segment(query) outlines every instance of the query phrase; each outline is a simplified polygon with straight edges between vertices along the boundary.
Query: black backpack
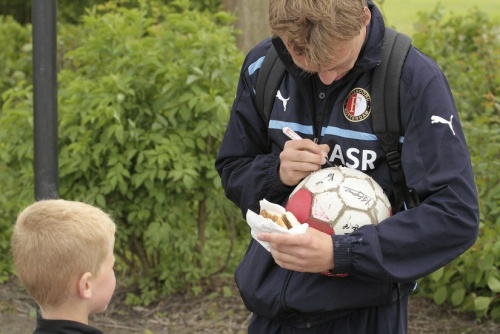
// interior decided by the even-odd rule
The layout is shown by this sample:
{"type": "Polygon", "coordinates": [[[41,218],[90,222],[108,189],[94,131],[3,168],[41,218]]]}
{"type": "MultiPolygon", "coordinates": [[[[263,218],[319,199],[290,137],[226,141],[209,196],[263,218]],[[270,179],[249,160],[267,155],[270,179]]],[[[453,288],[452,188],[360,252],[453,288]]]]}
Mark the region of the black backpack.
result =
{"type": "MultiPolygon", "coordinates": [[[[399,87],[401,71],[409,49],[411,45],[411,40],[408,36],[387,27],[382,48],[382,61],[374,71],[371,93],[372,113],[372,127],[386,155],[386,159],[390,168],[394,194],[394,201],[393,214],[400,212],[404,203],[407,209],[413,208],[419,205],[419,200],[414,190],[407,187],[401,161],[399,139],[401,133],[399,103],[399,87]],[[382,110],[386,112],[373,112],[382,110]]],[[[265,57],[259,72],[256,85],[256,96],[255,103],[258,111],[263,119],[268,123],[274,103],[275,97],[286,71],[273,46],[272,45],[265,57]]]]}

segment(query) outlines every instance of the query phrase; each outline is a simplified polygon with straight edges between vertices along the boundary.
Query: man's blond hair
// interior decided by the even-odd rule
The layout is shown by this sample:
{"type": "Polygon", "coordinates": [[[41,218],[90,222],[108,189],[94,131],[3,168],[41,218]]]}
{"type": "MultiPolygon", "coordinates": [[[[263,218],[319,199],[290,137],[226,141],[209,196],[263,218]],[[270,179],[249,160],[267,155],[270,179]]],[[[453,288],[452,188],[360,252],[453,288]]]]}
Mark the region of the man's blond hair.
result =
{"type": "Polygon", "coordinates": [[[27,207],[19,214],[14,229],[12,240],[12,251],[16,273],[30,294],[40,306],[57,306],[66,300],[72,286],[76,287],[76,283],[82,274],[89,272],[96,276],[104,260],[110,255],[116,227],[110,216],[99,209],[85,203],[62,200],[41,200],[27,207]]]}
{"type": "Polygon", "coordinates": [[[269,0],[269,23],[273,36],[278,36],[286,41],[286,45],[299,55],[303,56],[318,68],[323,69],[335,60],[336,55],[331,53],[336,46],[340,48],[347,42],[352,40],[359,35],[366,21],[366,14],[365,10],[367,6],[366,0],[269,0]]]}

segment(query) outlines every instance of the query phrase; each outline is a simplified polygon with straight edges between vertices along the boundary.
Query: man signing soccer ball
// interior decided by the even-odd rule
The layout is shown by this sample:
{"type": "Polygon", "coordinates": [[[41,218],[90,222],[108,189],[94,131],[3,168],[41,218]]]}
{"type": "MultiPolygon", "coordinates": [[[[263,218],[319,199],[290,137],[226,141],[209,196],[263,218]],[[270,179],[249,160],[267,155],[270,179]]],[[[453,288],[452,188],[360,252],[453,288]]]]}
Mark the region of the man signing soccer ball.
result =
{"type": "MultiPolygon", "coordinates": [[[[411,47],[406,58],[399,83],[400,121],[404,133],[400,139],[401,162],[407,185],[415,190],[421,205],[398,213],[375,225],[368,224],[347,235],[329,235],[312,228],[299,235],[260,234],[257,238],[270,244],[270,253],[257,242],[252,241],[234,276],[245,305],[253,314],[248,333],[381,333],[407,333],[408,294],[416,287],[415,281],[457,258],[475,242],[479,226],[477,193],[466,143],[452,95],[445,76],[436,64],[416,48],[411,47]],[[452,127],[433,121],[437,117],[453,121],[452,127]],[[326,271],[349,274],[345,277],[322,275],[326,271]]],[[[325,155],[333,164],[360,170],[373,177],[392,201],[394,195],[389,167],[383,150],[372,128],[371,87],[374,70],[381,61],[381,47],[386,33],[382,14],[370,0],[269,0],[269,21],[273,37],[261,42],[249,52],[243,65],[229,122],[215,165],[228,198],[246,214],[247,210],[259,212],[259,201],[264,200],[284,206],[290,194],[299,182],[326,163],[325,155]],[[272,45],[286,69],[268,123],[258,114],[255,102],[256,83],[263,59],[272,45]],[[289,127],[305,139],[289,140],[282,132],[283,127],[289,127]]]]}

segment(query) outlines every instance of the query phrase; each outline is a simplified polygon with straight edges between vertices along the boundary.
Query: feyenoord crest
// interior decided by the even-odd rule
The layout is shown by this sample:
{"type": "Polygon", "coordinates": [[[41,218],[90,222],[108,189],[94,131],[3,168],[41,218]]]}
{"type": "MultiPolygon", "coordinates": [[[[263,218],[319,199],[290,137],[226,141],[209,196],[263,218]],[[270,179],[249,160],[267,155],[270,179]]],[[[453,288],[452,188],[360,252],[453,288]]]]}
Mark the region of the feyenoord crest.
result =
{"type": "Polygon", "coordinates": [[[349,120],[353,122],[359,122],[364,120],[370,115],[371,109],[371,98],[368,92],[361,88],[354,88],[349,94],[344,102],[343,109],[344,116],[349,120]]]}

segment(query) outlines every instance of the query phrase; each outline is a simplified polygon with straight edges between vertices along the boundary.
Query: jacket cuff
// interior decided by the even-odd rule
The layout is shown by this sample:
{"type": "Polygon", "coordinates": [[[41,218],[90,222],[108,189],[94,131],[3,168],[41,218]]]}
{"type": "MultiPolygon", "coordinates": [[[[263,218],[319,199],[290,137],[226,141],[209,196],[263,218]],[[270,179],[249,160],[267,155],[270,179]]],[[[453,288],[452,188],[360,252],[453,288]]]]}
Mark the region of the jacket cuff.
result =
{"type": "Polygon", "coordinates": [[[348,273],[352,271],[352,243],[354,240],[354,238],[348,235],[332,235],[333,242],[334,248],[334,267],[332,271],[334,273],[348,273]]]}
{"type": "Polygon", "coordinates": [[[280,162],[278,158],[272,163],[270,164],[269,169],[267,175],[267,181],[269,185],[269,198],[274,199],[282,199],[283,205],[288,198],[288,196],[295,188],[295,186],[288,186],[283,184],[279,178],[278,173],[280,162]]]}

